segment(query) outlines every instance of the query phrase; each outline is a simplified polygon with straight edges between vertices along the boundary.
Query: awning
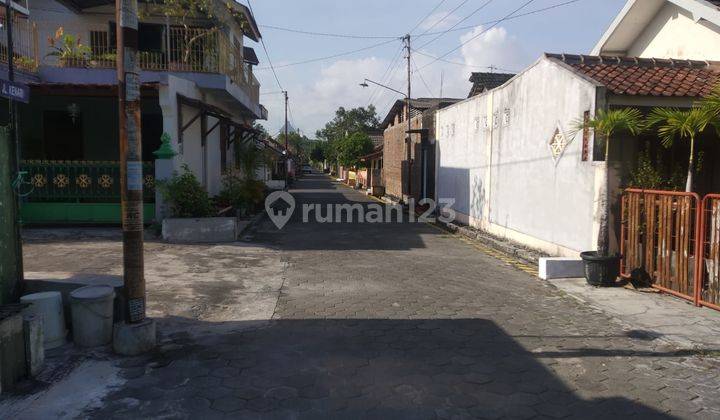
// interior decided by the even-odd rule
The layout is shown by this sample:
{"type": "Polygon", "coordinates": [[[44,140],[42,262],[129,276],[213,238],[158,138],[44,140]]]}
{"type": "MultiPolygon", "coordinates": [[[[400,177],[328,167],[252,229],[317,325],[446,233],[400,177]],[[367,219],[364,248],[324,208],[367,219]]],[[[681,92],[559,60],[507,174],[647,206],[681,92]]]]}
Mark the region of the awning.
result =
{"type": "Polygon", "coordinates": [[[247,47],[243,47],[243,54],[244,60],[245,62],[253,65],[257,65],[259,64],[259,60],[253,48],[247,47]]]}

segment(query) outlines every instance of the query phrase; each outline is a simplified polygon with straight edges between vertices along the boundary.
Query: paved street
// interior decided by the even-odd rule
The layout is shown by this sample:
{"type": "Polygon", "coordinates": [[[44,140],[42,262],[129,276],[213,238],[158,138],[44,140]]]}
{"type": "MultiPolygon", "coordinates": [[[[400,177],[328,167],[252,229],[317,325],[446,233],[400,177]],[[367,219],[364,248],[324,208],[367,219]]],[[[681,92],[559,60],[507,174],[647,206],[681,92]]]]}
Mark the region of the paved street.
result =
{"type": "MultiPolygon", "coordinates": [[[[261,226],[251,247],[266,248],[266,257],[282,259],[278,291],[266,290],[267,296],[275,296],[271,322],[259,324],[247,318],[188,318],[182,321],[193,329],[174,329],[164,336],[161,350],[151,355],[120,360],[120,377],[125,380],[87,414],[94,418],[342,418],[526,418],[539,417],[614,418],[633,414],[645,418],[718,418],[720,414],[719,349],[679,349],[650,333],[629,328],[513,267],[484,254],[468,244],[429,225],[414,223],[364,224],[331,224],[301,223],[298,209],[293,220],[280,232],[268,221],[261,226]]],[[[371,203],[367,197],[318,175],[297,182],[293,194],[302,203],[371,203]]],[[[227,294],[235,293],[231,275],[218,280],[227,294]]],[[[244,247],[225,247],[224,251],[242,256],[244,247]]]]}

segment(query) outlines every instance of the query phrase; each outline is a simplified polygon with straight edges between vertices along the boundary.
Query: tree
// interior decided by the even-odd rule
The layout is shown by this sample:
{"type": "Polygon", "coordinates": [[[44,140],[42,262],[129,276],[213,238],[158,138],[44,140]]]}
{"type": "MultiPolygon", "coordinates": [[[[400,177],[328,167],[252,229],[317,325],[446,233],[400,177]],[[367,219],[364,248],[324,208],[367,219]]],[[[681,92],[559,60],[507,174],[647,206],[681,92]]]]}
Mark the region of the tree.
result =
{"type": "Polygon", "coordinates": [[[314,144],[310,154],[310,159],[315,162],[323,162],[325,159],[325,148],[327,142],[316,141],[314,144]]]}
{"type": "MultiPolygon", "coordinates": [[[[307,157],[310,153],[312,145],[312,141],[299,133],[291,130],[288,134],[288,144],[291,153],[303,159],[307,157]]],[[[285,132],[278,135],[276,140],[279,144],[284,145],[285,143],[285,132]]]]}
{"type": "Polygon", "coordinates": [[[648,127],[657,126],[659,136],[663,145],[668,148],[672,146],[676,138],[686,139],[690,141],[689,163],[686,181],[686,192],[691,192],[693,183],[693,175],[695,168],[695,146],[697,136],[703,132],[711,123],[713,118],[711,113],[707,109],[696,107],[686,110],[682,110],[675,108],[654,108],[648,117],[647,122],[648,127]]]}
{"type": "Polygon", "coordinates": [[[324,128],[316,132],[317,139],[326,141],[325,158],[329,161],[338,163],[340,150],[340,143],[349,135],[355,133],[367,133],[371,130],[379,127],[380,121],[374,106],[371,105],[367,107],[361,107],[348,110],[343,107],[338,108],[335,113],[335,117],[326,124],[324,128]]]}
{"type": "Polygon", "coordinates": [[[610,202],[608,183],[608,165],[611,140],[614,134],[621,132],[628,132],[633,135],[639,134],[643,130],[642,115],[637,109],[629,108],[607,110],[601,109],[597,111],[594,117],[586,121],[581,121],[576,124],[579,130],[587,129],[591,130],[605,141],[605,155],[603,177],[601,184],[599,211],[599,231],[597,247],[599,256],[608,256],[609,252],[609,200],[610,202]]]}
{"type": "Polygon", "coordinates": [[[373,148],[373,142],[367,134],[360,132],[356,132],[342,139],[338,144],[337,150],[339,163],[344,166],[350,168],[356,168],[361,166],[360,158],[372,152],[373,148]]]}

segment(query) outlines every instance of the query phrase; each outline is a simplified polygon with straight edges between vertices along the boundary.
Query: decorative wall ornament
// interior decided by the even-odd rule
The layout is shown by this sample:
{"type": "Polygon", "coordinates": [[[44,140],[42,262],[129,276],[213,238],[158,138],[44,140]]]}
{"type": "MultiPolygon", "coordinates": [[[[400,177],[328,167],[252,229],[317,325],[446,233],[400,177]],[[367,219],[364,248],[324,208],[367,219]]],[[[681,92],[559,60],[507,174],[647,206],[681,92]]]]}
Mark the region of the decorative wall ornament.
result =
{"type": "Polygon", "coordinates": [[[102,174],[98,180],[98,184],[103,188],[108,189],[112,187],[114,181],[112,177],[111,176],[107,174],[102,174]]]}
{"type": "Polygon", "coordinates": [[[146,188],[150,189],[154,188],[154,176],[152,175],[148,174],[144,176],[144,184],[146,188]]]}
{"type": "Polygon", "coordinates": [[[80,174],[76,179],[76,183],[79,187],[84,189],[90,187],[92,184],[92,179],[86,174],[80,174]]]}
{"type": "Polygon", "coordinates": [[[556,128],[551,139],[549,143],[549,147],[555,166],[557,164],[567,148],[568,145],[572,142],[574,138],[568,138],[559,121],[558,120],[556,128]]]}
{"type": "Polygon", "coordinates": [[[36,188],[42,188],[46,186],[47,184],[47,179],[44,174],[37,173],[35,174],[34,174],[31,180],[32,185],[36,188]]]}
{"type": "Polygon", "coordinates": [[[59,174],[54,177],[53,182],[54,185],[59,188],[64,188],[68,186],[69,184],[69,178],[64,174],[59,174]]]}

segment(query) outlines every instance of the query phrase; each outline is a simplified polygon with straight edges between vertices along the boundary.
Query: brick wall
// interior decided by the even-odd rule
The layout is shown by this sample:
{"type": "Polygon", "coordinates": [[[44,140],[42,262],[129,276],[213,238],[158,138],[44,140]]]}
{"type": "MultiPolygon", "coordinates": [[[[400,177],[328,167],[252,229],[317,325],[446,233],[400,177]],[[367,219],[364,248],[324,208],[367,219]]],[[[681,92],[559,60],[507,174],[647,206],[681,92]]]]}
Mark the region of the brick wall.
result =
{"type": "MultiPolygon", "coordinates": [[[[407,150],[405,142],[407,127],[407,121],[400,121],[396,117],[394,124],[385,129],[384,134],[383,165],[383,174],[385,185],[385,193],[393,199],[398,200],[408,198],[407,183],[407,150]]],[[[412,166],[412,188],[410,196],[418,200],[420,188],[421,167],[419,163],[420,153],[420,134],[412,134],[411,158],[414,162],[412,166]]],[[[412,119],[412,129],[422,128],[422,117],[418,116],[412,119]]]]}

